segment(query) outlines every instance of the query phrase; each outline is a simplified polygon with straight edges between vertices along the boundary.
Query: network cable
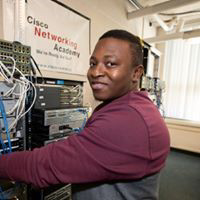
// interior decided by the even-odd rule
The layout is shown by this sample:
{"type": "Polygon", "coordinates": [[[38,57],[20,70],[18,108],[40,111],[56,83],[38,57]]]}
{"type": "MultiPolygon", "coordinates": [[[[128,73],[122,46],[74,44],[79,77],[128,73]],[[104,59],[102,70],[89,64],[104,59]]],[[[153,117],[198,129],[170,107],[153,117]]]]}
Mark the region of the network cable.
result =
{"type": "Polygon", "coordinates": [[[76,100],[80,98],[82,94],[81,91],[81,86],[79,85],[77,85],[71,89],[70,92],[76,91],[77,93],[77,94],[74,98],[73,96],[72,100],[69,102],[72,103],[76,100]]]}
{"type": "Polygon", "coordinates": [[[1,95],[0,97],[0,108],[3,119],[6,132],[6,134],[8,142],[8,148],[9,146],[8,151],[8,152],[12,152],[12,150],[10,138],[10,133],[8,128],[8,124],[5,112],[4,104],[3,103],[1,95]]]}
{"type": "Polygon", "coordinates": [[[72,130],[76,132],[76,133],[80,133],[84,128],[87,121],[88,115],[88,111],[85,109],[80,108],[76,110],[78,111],[76,112],[81,112],[84,116],[84,118],[82,124],[80,128],[73,128],[72,130]]]}
{"type": "Polygon", "coordinates": [[[5,97],[9,97],[13,95],[17,100],[16,104],[9,110],[8,110],[6,114],[11,114],[15,112],[16,116],[15,120],[11,123],[8,129],[9,130],[10,130],[15,127],[20,118],[22,118],[26,113],[30,111],[30,110],[33,106],[36,100],[36,89],[33,83],[27,79],[23,73],[17,68],[14,66],[16,65],[15,61],[12,57],[8,56],[6,57],[9,58],[13,61],[12,71],[10,72],[4,64],[0,60],[0,76],[2,76],[4,80],[10,87],[10,89],[2,95],[3,99],[5,97]],[[26,111],[25,110],[25,102],[27,94],[27,91],[31,89],[32,87],[34,91],[34,97],[32,103],[26,111]],[[16,72],[21,76],[19,78],[15,78],[14,75],[15,71],[16,72]]]}
{"type": "MultiPolygon", "coordinates": [[[[13,128],[17,130],[18,121],[28,113],[33,106],[36,100],[36,89],[33,83],[29,80],[28,80],[23,72],[25,67],[29,67],[29,64],[19,63],[18,59],[21,59],[20,55],[12,53],[5,53],[3,52],[0,56],[0,75],[1,81],[0,81],[3,85],[0,96],[0,107],[1,121],[3,125],[0,129],[0,145],[1,147],[0,154],[12,153],[12,148],[10,136],[10,132],[13,128]],[[33,97],[30,102],[28,106],[26,104],[27,96],[28,91],[32,91],[33,97]],[[4,104],[6,100],[12,101],[13,106],[6,106],[9,104],[4,104]],[[11,121],[8,121],[10,115],[12,115],[11,121]],[[12,57],[15,56],[15,59],[12,57]],[[18,66],[19,68],[15,67],[18,66]]],[[[0,187],[0,200],[6,199],[10,199],[11,196],[14,190],[7,190],[3,191],[4,188],[0,187]]],[[[29,58],[28,54],[27,56],[23,56],[23,60],[25,57],[25,63],[29,58]]]]}

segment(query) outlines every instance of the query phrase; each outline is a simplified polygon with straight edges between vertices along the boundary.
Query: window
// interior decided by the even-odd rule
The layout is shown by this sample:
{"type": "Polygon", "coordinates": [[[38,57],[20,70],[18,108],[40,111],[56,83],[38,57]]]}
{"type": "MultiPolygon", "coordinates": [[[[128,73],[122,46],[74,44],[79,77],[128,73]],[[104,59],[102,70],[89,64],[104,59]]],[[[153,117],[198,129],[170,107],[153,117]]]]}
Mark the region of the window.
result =
{"type": "Polygon", "coordinates": [[[166,117],[169,117],[183,119],[196,121],[200,121],[200,42],[200,38],[196,39],[182,40],[182,39],[170,41],[166,42],[165,56],[164,65],[164,74],[163,78],[166,83],[166,91],[163,98],[165,113],[166,117]]]}

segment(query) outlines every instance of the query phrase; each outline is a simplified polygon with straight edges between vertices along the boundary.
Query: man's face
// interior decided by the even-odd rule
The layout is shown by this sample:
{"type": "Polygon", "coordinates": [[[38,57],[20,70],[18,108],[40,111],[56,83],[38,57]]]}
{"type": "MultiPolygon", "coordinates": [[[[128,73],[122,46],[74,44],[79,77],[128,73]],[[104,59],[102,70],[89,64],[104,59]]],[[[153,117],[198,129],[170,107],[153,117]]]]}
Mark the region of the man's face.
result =
{"type": "Polygon", "coordinates": [[[87,74],[88,79],[93,92],[94,97],[98,100],[103,101],[114,99],[123,95],[133,89],[133,83],[134,69],[132,65],[132,57],[130,47],[128,42],[123,40],[112,38],[105,38],[98,41],[98,42],[90,59],[90,67],[87,74]]]}

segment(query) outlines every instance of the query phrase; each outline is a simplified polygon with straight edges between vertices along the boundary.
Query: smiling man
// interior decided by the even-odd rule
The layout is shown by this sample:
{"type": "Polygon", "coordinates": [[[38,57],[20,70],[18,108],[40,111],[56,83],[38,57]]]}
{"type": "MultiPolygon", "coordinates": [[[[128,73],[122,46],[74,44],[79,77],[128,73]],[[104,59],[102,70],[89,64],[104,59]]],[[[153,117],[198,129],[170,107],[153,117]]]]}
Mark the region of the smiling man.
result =
{"type": "Polygon", "coordinates": [[[139,38],[124,30],[112,30],[105,33],[99,40],[90,59],[90,66],[87,74],[95,99],[103,101],[95,110],[87,122],[85,127],[81,134],[70,136],[68,139],[60,141],[32,151],[14,153],[0,158],[0,178],[7,178],[33,184],[40,187],[46,187],[52,184],[63,183],[72,183],[73,200],[139,200],[143,199],[154,200],[158,199],[159,174],[165,163],[166,158],[169,151],[169,135],[165,124],[156,107],[148,97],[147,93],[138,90],[139,81],[143,72],[142,59],[142,46],[139,38]]]}
{"type": "Polygon", "coordinates": [[[130,51],[131,48],[129,43],[126,41],[113,38],[102,38],[97,44],[95,49],[90,59],[90,68],[88,71],[88,78],[93,91],[94,97],[98,100],[105,101],[114,99],[119,97],[123,95],[132,90],[137,90],[138,85],[138,81],[143,72],[143,68],[141,64],[140,65],[134,61],[132,53],[130,51]]]}

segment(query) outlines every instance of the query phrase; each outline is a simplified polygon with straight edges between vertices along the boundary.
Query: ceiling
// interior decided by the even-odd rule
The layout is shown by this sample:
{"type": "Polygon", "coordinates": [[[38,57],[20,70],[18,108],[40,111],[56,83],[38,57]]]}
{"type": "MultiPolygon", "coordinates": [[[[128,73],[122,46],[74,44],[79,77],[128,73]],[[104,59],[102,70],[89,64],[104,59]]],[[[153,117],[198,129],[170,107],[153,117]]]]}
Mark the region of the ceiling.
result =
{"type": "MultiPolygon", "coordinates": [[[[185,25],[186,24],[190,23],[188,21],[193,19],[194,20],[192,21],[196,21],[194,19],[198,19],[196,20],[197,22],[198,21],[200,25],[200,0],[197,2],[185,5],[186,6],[181,6],[174,9],[166,10],[161,12],[161,14],[171,14],[169,15],[161,15],[159,14],[160,18],[161,16],[163,20],[167,22],[171,20],[177,21],[180,20],[180,19],[185,21],[185,25]],[[170,15],[173,14],[175,15],[170,15]]],[[[155,5],[161,3],[166,2],[166,0],[138,0],[143,7],[147,7],[155,5]]],[[[158,25],[158,23],[152,17],[152,22],[158,25]]],[[[189,3],[189,0],[188,1],[189,3]]]]}
{"type": "MultiPolygon", "coordinates": [[[[192,32],[194,36],[199,37],[200,35],[200,0],[128,0],[132,6],[132,8],[128,10],[128,19],[130,20],[134,18],[141,17],[147,17],[152,24],[153,25],[162,28],[166,34],[173,33],[175,33],[180,36],[182,35],[180,33],[188,32],[188,31],[192,32]]],[[[184,37],[183,34],[182,37],[184,37]]]]}

